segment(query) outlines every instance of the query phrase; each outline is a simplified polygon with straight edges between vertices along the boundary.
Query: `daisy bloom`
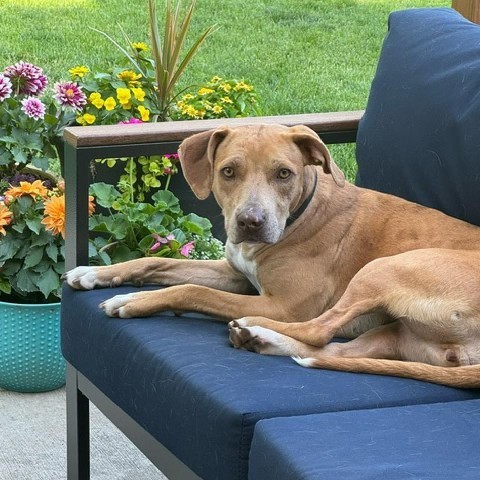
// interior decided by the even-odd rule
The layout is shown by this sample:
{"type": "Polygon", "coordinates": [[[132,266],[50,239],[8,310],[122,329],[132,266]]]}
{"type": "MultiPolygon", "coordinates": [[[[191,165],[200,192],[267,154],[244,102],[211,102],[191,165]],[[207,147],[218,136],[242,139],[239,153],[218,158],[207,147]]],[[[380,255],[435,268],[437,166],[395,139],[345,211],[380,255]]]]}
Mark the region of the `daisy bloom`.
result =
{"type": "Polygon", "coordinates": [[[43,119],[45,114],[45,106],[40,99],[30,96],[25,98],[21,102],[22,105],[21,109],[28,117],[36,120],[43,119]]]}
{"type": "Polygon", "coordinates": [[[0,73],[0,102],[2,102],[6,99],[10,97],[12,92],[12,84],[9,78],[0,73]]]}
{"type": "Polygon", "coordinates": [[[84,66],[76,66],[78,67],[73,67],[73,68],[69,70],[69,72],[73,79],[77,78],[82,78],[90,71],[88,67],[84,66]]]}
{"type": "Polygon", "coordinates": [[[138,80],[143,77],[142,76],[141,74],[136,74],[134,71],[128,70],[121,72],[117,75],[119,79],[120,79],[127,83],[129,86],[133,86],[139,83],[138,80]]]}
{"type": "Polygon", "coordinates": [[[61,106],[65,108],[69,107],[74,109],[80,111],[85,104],[87,103],[87,99],[85,95],[78,85],[74,82],[67,82],[63,83],[55,83],[55,98],[61,106]]]}
{"type": "Polygon", "coordinates": [[[132,46],[137,52],[148,51],[149,49],[149,48],[145,42],[134,42],[133,44],[132,42],[132,46]]]}
{"type": "Polygon", "coordinates": [[[47,85],[47,78],[44,74],[41,68],[29,63],[21,61],[12,66],[7,67],[4,73],[10,80],[16,93],[24,95],[32,95],[39,96],[45,89],[47,85]]]}
{"type": "Polygon", "coordinates": [[[21,181],[17,187],[12,187],[5,192],[5,197],[9,197],[14,199],[22,196],[27,195],[31,196],[34,200],[38,197],[47,198],[48,194],[48,190],[40,179],[33,182],[27,182],[21,181]]]}
{"type": "Polygon", "coordinates": [[[0,202],[0,235],[6,235],[6,231],[4,227],[9,225],[12,219],[13,214],[4,204],[0,202]]]}
{"type": "Polygon", "coordinates": [[[209,94],[214,92],[214,90],[206,87],[204,87],[198,90],[198,94],[202,96],[205,95],[209,94]]]}

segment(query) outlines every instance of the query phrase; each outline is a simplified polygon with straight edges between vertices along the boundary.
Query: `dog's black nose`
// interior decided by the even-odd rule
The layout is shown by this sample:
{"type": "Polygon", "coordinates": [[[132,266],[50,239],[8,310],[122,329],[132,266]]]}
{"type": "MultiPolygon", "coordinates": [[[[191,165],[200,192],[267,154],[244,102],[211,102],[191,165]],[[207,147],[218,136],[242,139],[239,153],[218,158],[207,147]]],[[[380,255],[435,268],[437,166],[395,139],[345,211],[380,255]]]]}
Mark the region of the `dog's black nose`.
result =
{"type": "Polygon", "coordinates": [[[259,209],[255,208],[249,208],[237,214],[237,224],[240,229],[245,232],[259,230],[264,225],[265,221],[265,216],[263,212],[259,209]]]}

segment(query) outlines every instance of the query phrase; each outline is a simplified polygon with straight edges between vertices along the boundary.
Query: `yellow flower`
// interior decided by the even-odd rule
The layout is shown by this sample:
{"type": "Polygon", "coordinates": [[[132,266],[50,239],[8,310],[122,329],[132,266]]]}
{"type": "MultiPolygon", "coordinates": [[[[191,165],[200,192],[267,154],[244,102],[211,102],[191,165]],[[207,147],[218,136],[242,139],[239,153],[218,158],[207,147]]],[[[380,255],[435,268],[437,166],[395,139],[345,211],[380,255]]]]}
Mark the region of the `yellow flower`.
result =
{"type": "Polygon", "coordinates": [[[148,51],[149,49],[149,48],[145,42],[133,42],[132,45],[133,48],[138,51],[148,51]]]}
{"type": "Polygon", "coordinates": [[[6,235],[6,231],[4,227],[9,225],[12,219],[13,214],[1,201],[0,203],[0,234],[5,235],[6,235]]]}
{"type": "Polygon", "coordinates": [[[143,106],[139,106],[137,109],[141,115],[141,120],[144,122],[148,122],[150,117],[150,111],[143,106]]]}
{"type": "Polygon", "coordinates": [[[136,100],[143,102],[145,97],[145,91],[141,88],[131,88],[132,91],[136,100]]]}
{"type": "Polygon", "coordinates": [[[115,99],[113,97],[109,97],[105,100],[104,105],[106,110],[109,111],[113,110],[117,104],[116,103],[115,99]]]}
{"type": "MultiPolygon", "coordinates": [[[[47,230],[51,231],[55,235],[60,234],[65,240],[65,198],[64,194],[59,196],[51,196],[45,203],[45,215],[41,222],[47,230]]],[[[92,215],[94,211],[93,197],[89,196],[89,215],[92,215]]]]}
{"type": "Polygon", "coordinates": [[[126,88],[117,88],[116,90],[117,96],[118,101],[119,99],[120,104],[125,105],[129,103],[131,98],[131,93],[130,89],[126,88]]]}
{"type": "Polygon", "coordinates": [[[96,119],[96,116],[92,114],[86,113],[83,116],[85,123],[90,125],[94,123],[96,119]]]}
{"type": "Polygon", "coordinates": [[[218,76],[214,76],[210,81],[210,83],[217,83],[221,81],[222,79],[222,78],[218,76]]]}
{"type": "Polygon", "coordinates": [[[20,185],[16,187],[12,187],[5,192],[5,197],[17,198],[26,195],[30,195],[34,200],[38,197],[47,198],[48,194],[48,190],[43,184],[42,180],[36,180],[33,182],[20,182],[20,185]]]}
{"type": "Polygon", "coordinates": [[[228,97],[222,97],[221,100],[222,103],[227,103],[231,104],[234,102],[228,97]]]}
{"type": "Polygon", "coordinates": [[[245,83],[245,82],[242,81],[238,83],[234,88],[235,91],[248,91],[246,92],[253,90],[253,86],[245,83]]]}
{"type": "Polygon", "coordinates": [[[213,112],[217,114],[219,114],[223,111],[223,107],[219,105],[215,105],[213,108],[213,112]]]}
{"type": "Polygon", "coordinates": [[[72,77],[73,78],[77,77],[81,78],[90,71],[87,66],[76,66],[78,67],[73,67],[73,68],[69,70],[69,72],[72,77]]]}
{"type": "Polygon", "coordinates": [[[231,86],[230,84],[226,83],[222,83],[219,87],[227,93],[229,93],[230,92],[232,87],[231,86]]]}
{"type": "Polygon", "coordinates": [[[198,90],[198,94],[203,96],[214,92],[214,90],[206,87],[204,87],[198,90]]]}
{"type": "Polygon", "coordinates": [[[182,96],[182,100],[185,101],[191,100],[195,98],[192,94],[184,94],[186,95],[182,96]]]}
{"type": "Polygon", "coordinates": [[[92,103],[97,109],[101,109],[104,104],[104,100],[102,98],[100,93],[98,92],[94,92],[90,94],[89,99],[90,103],[92,103]]]}
{"type": "Polygon", "coordinates": [[[41,222],[47,230],[51,231],[55,235],[60,234],[65,240],[65,199],[64,194],[60,196],[54,196],[49,199],[45,202],[45,215],[41,222]]]}
{"type": "Polygon", "coordinates": [[[119,78],[127,83],[130,87],[135,85],[139,83],[138,80],[143,77],[142,76],[141,74],[137,74],[133,71],[129,70],[124,70],[126,71],[121,72],[118,74],[118,78],[119,78]]]}

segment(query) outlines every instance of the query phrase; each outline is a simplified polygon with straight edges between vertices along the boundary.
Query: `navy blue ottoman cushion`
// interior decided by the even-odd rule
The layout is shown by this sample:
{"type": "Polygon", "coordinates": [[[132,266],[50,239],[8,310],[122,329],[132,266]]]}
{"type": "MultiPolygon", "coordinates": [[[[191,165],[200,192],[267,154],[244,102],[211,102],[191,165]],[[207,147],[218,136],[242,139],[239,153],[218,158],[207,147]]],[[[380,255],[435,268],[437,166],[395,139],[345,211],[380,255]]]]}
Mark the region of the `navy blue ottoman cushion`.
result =
{"type": "Polygon", "coordinates": [[[480,400],[469,401],[347,412],[339,412],[299,417],[279,418],[259,421],[256,426],[250,456],[249,480],[401,480],[410,479],[433,480],[446,479],[477,480],[480,476],[480,456],[477,448],[480,443],[480,400]]]}
{"type": "Polygon", "coordinates": [[[358,185],[393,194],[442,211],[455,217],[480,225],[480,83],[480,26],[468,21],[452,9],[413,9],[390,14],[389,31],[384,42],[375,77],[371,89],[365,114],[360,123],[357,140],[358,185]]]}
{"type": "Polygon", "coordinates": [[[459,390],[412,380],[301,368],[289,358],[263,356],[229,347],[227,325],[209,319],[197,317],[184,318],[166,314],[146,319],[110,319],[97,307],[100,302],[114,295],[133,291],[134,286],[81,292],[64,287],[62,301],[62,347],[65,358],[126,412],[202,478],[223,480],[247,478],[248,458],[254,426],[260,419],[318,413],[470,399],[479,397],[479,391],[459,390]]]}

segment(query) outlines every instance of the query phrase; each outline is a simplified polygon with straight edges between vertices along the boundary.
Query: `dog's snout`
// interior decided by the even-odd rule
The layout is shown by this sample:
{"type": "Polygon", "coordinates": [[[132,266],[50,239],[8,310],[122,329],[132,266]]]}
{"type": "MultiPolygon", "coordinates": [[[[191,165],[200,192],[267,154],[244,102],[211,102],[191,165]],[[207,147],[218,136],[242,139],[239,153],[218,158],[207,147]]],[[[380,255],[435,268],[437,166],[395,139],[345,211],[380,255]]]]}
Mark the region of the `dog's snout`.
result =
{"type": "Polygon", "coordinates": [[[249,208],[241,212],[237,215],[237,224],[240,229],[245,232],[258,230],[264,226],[265,222],[265,215],[260,209],[252,207],[254,208],[249,208]]]}

